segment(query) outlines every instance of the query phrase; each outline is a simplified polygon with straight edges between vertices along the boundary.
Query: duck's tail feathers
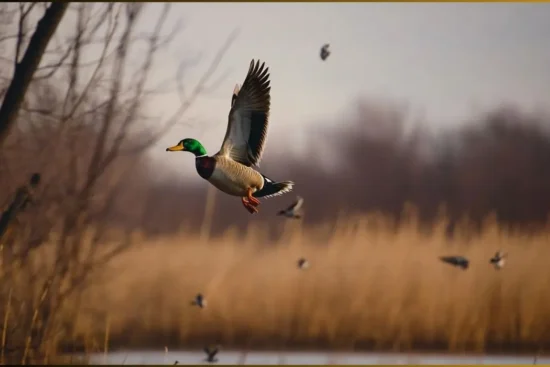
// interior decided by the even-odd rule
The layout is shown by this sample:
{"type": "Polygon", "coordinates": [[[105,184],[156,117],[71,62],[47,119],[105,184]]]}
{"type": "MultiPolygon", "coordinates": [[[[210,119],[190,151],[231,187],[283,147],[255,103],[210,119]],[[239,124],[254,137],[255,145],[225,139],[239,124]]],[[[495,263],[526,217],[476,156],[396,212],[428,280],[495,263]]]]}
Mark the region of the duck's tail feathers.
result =
{"type": "Polygon", "coordinates": [[[264,184],[263,188],[259,191],[253,194],[254,197],[263,197],[268,198],[270,197],[282,195],[293,190],[294,182],[290,181],[276,182],[270,179],[262,174],[264,180],[264,184]]]}

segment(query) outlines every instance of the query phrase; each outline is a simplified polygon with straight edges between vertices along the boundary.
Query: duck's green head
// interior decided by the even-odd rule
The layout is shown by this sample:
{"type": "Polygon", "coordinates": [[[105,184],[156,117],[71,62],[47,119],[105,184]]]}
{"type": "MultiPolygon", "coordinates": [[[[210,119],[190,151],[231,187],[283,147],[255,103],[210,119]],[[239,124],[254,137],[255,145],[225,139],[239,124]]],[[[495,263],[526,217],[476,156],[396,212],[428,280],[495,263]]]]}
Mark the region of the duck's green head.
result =
{"type": "Polygon", "coordinates": [[[206,150],[200,142],[191,138],[187,138],[180,141],[177,145],[167,148],[166,151],[187,151],[192,153],[196,156],[203,156],[207,154],[206,150]]]}

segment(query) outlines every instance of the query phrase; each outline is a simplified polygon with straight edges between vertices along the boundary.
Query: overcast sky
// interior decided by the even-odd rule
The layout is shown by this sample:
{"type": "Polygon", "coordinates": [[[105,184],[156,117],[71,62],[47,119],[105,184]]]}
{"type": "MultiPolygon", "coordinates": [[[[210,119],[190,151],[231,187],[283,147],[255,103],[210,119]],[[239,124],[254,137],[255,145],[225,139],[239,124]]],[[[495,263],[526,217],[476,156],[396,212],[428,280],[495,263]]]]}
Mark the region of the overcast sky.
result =
{"type": "MultiPolygon", "coordinates": [[[[219,147],[225,131],[231,95],[235,83],[243,83],[251,58],[259,58],[270,67],[272,91],[270,136],[267,155],[283,134],[293,134],[299,143],[305,127],[312,124],[335,123],[340,115],[346,113],[358,97],[384,98],[407,102],[424,113],[433,128],[445,127],[459,122],[477,110],[510,101],[529,108],[547,105],[550,94],[550,4],[538,3],[174,3],[171,16],[184,18],[185,27],[165,63],[164,73],[172,73],[177,59],[200,54],[202,62],[194,70],[197,74],[204,69],[233,29],[240,29],[240,33],[217,72],[227,76],[216,92],[204,97],[194,106],[191,115],[207,122],[211,128],[206,132],[187,127],[176,128],[159,145],[159,154],[170,164],[181,164],[182,156],[167,158],[162,147],[186,137],[195,137],[204,142],[209,153],[215,153],[219,147]],[[325,63],[318,57],[321,44],[329,42],[333,53],[325,63]]],[[[157,109],[173,109],[179,98],[173,94],[154,104],[157,109]]],[[[144,16],[154,21],[163,5],[151,3],[144,16]]]]}

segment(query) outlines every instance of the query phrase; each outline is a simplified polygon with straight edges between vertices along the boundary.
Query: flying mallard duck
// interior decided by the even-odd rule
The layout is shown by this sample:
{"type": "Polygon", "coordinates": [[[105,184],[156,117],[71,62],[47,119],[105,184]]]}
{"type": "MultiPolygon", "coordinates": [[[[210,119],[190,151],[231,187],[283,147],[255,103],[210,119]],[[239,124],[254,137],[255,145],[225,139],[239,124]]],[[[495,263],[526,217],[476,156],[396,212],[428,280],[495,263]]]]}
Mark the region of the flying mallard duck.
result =
{"type": "Polygon", "coordinates": [[[297,263],[299,269],[305,269],[309,268],[310,265],[308,260],[304,258],[300,258],[297,263]]]}
{"type": "Polygon", "coordinates": [[[328,49],[330,45],[329,44],[325,44],[321,49],[320,54],[321,59],[324,61],[327,59],[330,54],[330,51],[328,49]]]}
{"type": "Polygon", "coordinates": [[[206,354],[207,354],[207,358],[204,360],[210,363],[214,363],[218,361],[218,359],[214,357],[216,356],[216,355],[219,351],[219,347],[209,348],[211,347],[206,347],[203,349],[206,354]]]}
{"type": "Polygon", "coordinates": [[[460,256],[444,256],[440,257],[440,260],[447,263],[461,268],[465,271],[469,266],[469,260],[464,257],[460,256]]]}
{"type": "Polygon", "coordinates": [[[195,305],[201,308],[207,307],[206,306],[207,302],[203,295],[200,293],[199,292],[191,303],[191,305],[195,305]]]}
{"type": "Polygon", "coordinates": [[[220,190],[232,196],[240,196],[244,207],[252,214],[259,212],[257,206],[261,203],[255,198],[277,196],[292,191],[293,181],[275,182],[251,167],[254,165],[258,166],[265,148],[270,106],[270,85],[268,69],[264,63],[252,60],[248,72],[241,89],[237,83],[233,93],[226,133],[220,151],[212,156],[208,156],[204,147],[197,140],[188,138],[182,140],[175,146],[167,148],[166,151],[187,151],[193,153],[196,158],[195,163],[198,174],[220,190]]]}
{"type": "Polygon", "coordinates": [[[277,214],[279,216],[284,216],[288,218],[300,219],[302,216],[301,210],[304,201],[302,197],[298,196],[295,202],[288,207],[287,209],[279,211],[277,214]]]}
{"type": "Polygon", "coordinates": [[[490,263],[493,264],[494,268],[497,270],[501,269],[505,264],[507,254],[505,254],[501,251],[497,251],[494,256],[490,259],[490,263]]]}

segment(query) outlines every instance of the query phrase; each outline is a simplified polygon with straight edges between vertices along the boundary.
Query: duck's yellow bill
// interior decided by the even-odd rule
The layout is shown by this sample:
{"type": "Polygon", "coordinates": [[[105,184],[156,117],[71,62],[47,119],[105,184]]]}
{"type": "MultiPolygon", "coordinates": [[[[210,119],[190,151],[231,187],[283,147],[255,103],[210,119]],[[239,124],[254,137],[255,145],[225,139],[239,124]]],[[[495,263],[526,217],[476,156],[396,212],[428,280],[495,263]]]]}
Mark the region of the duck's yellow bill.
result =
{"type": "Polygon", "coordinates": [[[167,148],[166,151],[184,151],[185,149],[183,145],[184,144],[178,144],[178,145],[167,148]]]}

